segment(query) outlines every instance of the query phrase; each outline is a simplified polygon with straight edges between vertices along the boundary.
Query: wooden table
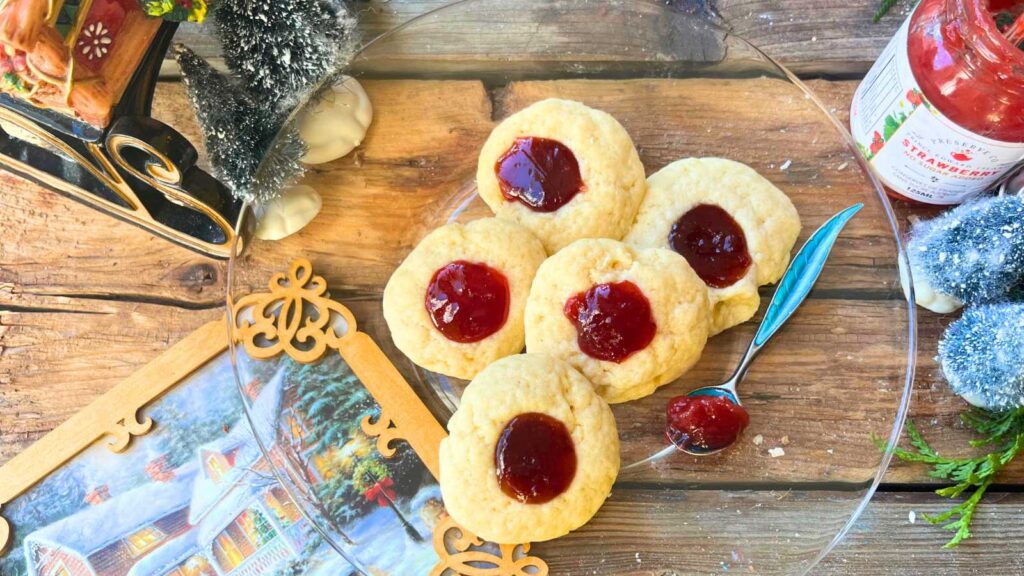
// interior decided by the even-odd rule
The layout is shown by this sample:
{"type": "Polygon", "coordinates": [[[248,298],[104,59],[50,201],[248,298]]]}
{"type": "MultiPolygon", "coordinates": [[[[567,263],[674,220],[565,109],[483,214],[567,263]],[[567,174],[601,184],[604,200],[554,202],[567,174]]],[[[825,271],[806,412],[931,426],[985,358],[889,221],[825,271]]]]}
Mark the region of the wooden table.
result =
{"type": "MultiPolygon", "coordinates": [[[[13,176],[0,173],[0,443],[1,464],[192,330],[222,313],[226,264],[208,260],[13,176]]],[[[975,538],[953,552],[940,548],[949,535],[920,521],[912,524],[908,515],[942,511],[948,504],[930,492],[936,487],[924,468],[896,464],[888,472],[885,483],[851,535],[815,572],[825,574],[1024,574],[1024,554],[1016,547],[1024,533],[1023,465],[1011,466],[987,497],[974,522],[975,538]]],[[[720,0],[711,10],[732,29],[803,75],[831,109],[844,120],[852,90],[901,22],[902,10],[876,24],[870,23],[876,0],[720,0]]],[[[950,393],[933,361],[938,333],[951,319],[922,312],[920,319],[921,348],[911,416],[942,453],[962,453],[970,436],[957,421],[964,404],[950,393]]],[[[173,63],[168,63],[157,93],[154,114],[196,141],[200,140],[173,63]]],[[[444,4],[443,0],[359,1],[365,34],[374,35],[417,14],[444,4]]],[[[211,45],[200,29],[182,29],[182,40],[213,55],[211,45]]]]}

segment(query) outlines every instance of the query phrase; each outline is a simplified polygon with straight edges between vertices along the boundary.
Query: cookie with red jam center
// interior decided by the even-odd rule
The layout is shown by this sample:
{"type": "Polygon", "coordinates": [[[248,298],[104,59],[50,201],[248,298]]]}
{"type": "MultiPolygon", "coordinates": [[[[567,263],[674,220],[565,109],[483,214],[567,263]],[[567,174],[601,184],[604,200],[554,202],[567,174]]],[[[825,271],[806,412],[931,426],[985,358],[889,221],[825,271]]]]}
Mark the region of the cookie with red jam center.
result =
{"type": "Polygon", "coordinates": [[[760,304],[758,286],[776,282],[785,271],[791,250],[800,232],[800,221],[795,207],[784,193],[750,167],[735,161],[717,158],[688,158],[671,163],[648,178],[648,191],[633,226],[625,238],[625,242],[644,248],[666,248],[682,255],[708,288],[712,311],[712,335],[753,318],[760,304]]]}
{"type": "Polygon", "coordinates": [[[527,304],[525,318],[527,351],[554,355],[567,361],[590,379],[601,396],[610,403],[624,402],[645,396],[685,373],[700,357],[709,332],[710,310],[705,285],[682,256],[668,249],[638,249],[621,242],[603,239],[578,240],[551,257],[538,270],[527,304]]]}
{"type": "Polygon", "coordinates": [[[531,353],[506,357],[483,369],[466,388],[458,409],[448,422],[449,435],[440,443],[440,485],[446,508],[456,522],[483,539],[503,543],[537,542],[559,537],[582,526],[597,512],[609,494],[619,469],[619,442],[616,423],[609,406],[595,392],[590,382],[569,364],[552,356],[531,353]]]}
{"type": "Polygon", "coordinates": [[[578,102],[549,98],[536,103],[508,117],[494,129],[481,150],[478,163],[477,184],[480,196],[498,217],[520,223],[536,233],[550,254],[580,238],[604,238],[621,239],[631,225],[645,193],[646,186],[644,169],[629,134],[611,115],[578,102]]]}
{"type": "Polygon", "coordinates": [[[515,223],[494,218],[486,218],[466,224],[450,224],[437,229],[425,237],[394,272],[385,288],[383,301],[384,315],[396,346],[416,364],[428,370],[463,379],[470,379],[486,365],[502,357],[520,352],[524,344],[523,317],[526,299],[535,273],[546,255],[540,241],[525,228],[515,223]]]}

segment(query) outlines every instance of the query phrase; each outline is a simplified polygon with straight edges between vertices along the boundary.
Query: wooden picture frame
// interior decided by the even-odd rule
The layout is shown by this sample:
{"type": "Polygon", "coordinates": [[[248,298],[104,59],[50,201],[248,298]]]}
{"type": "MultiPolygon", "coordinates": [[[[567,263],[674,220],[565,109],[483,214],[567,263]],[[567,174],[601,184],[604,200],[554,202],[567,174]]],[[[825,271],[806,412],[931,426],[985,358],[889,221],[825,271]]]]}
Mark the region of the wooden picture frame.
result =
{"type": "MultiPolygon", "coordinates": [[[[243,464],[235,443],[225,443],[221,437],[233,437],[251,421],[253,408],[265,394],[253,392],[245,418],[232,417],[231,427],[218,411],[227,402],[207,397],[210,391],[224,392],[226,374],[231,376],[228,321],[220,320],[204,325],[0,468],[0,561],[19,530],[18,522],[5,521],[3,516],[66,467],[104,459],[120,458],[138,468],[144,463],[148,481],[112,498],[110,485],[90,486],[83,499],[95,509],[82,504],[70,516],[44,522],[31,534],[20,533],[21,553],[31,576],[48,576],[33,563],[65,558],[54,554],[49,544],[61,537],[81,540],[64,525],[90,514],[90,532],[102,532],[104,524],[95,520],[101,510],[122,506],[138,492],[194,481],[187,516],[176,507],[174,521],[165,516],[142,529],[130,524],[131,534],[116,534],[112,541],[134,555],[124,573],[133,576],[176,574],[174,566],[192,565],[197,571],[179,574],[223,576],[244,565],[265,548],[259,547],[233,564],[225,542],[204,543],[202,518],[195,522],[200,481],[230,478],[232,488],[248,475],[271,468],[275,453],[259,442],[259,452],[243,464]],[[202,395],[224,429],[202,428],[214,439],[188,451],[153,455],[152,445],[186,423],[151,416],[166,404],[185,402],[188,393],[202,395]],[[168,558],[157,573],[141,566],[156,565],[161,554],[168,558]],[[208,446],[229,447],[236,452],[213,450],[208,446]],[[147,461],[132,452],[144,450],[147,461]],[[228,459],[227,467],[221,466],[221,455],[228,459]],[[178,454],[189,454],[182,464],[178,454]]],[[[369,335],[360,332],[350,310],[330,299],[324,279],[314,274],[310,262],[299,259],[284,273],[273,276],[267,292],[242,297],[232,308],[233,333],[249,362],[272,360],[299,368],[332,361],[347,369],[377,408],[357,423],[379,458],[387,460],[399,453],[412,454],[435,481],[419,491],[432,490],[438,474],[438,447],[446,432],[369,335]]],[[[433,510],[432,537],[422,539],[437,560],[427,571],[436,576],[547,576],[548,567],[541,559],[529,555],[529,545],[500,545],[483,542],[453,522],[439,502],[439,488],[433,510]]],[[[256,521],[240,513],[234,520],[266,537],[267,549],[275,538],[295,531],[302,520],[279,511],[300,498],[275,491],[280,484],[267,484],[276,508],[256,507],[256,521]]],[[[75,576],[74,562],[92,562],[97,553],[87,556],[68,555],[66,573],[75,576]]],[[[275,375],[260,383],[265,391],[276,385],[285,388],[284,377],[275,375]]],[[[241,405],[252,383],[243,388],[233,384],[230,391],[241,405]]],[[[299,557],[298,538],[276,553],[299,557]]],[[[147,494],[138,507],[165,500],[147,494]]],[[[131,522],[117,518],[118,531],[131,522]]],[[[228,534],[231,524],[218,534],[228,534]]],[[[262,537],[249,535],[252,542],[262,537]]]]}

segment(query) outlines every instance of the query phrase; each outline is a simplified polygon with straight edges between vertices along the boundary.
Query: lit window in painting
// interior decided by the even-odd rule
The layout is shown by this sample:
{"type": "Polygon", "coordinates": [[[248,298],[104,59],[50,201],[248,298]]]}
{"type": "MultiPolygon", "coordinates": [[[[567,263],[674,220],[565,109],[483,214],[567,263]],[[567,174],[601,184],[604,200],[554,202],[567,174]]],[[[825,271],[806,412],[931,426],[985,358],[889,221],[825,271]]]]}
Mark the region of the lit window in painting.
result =
{"type": "Polygon", "coordinates": [[[230,468],[221,454],[211,453],[206,460],[207,475],[214,483],[219,483],[228,472],[230,468]]]}
{"type": "Polygon", "coordinates": [[[265,544],[273,539],[277,535],[275,530],[264,514],[258,510],[254,509],[250,509],[243,512],[236,521],[248,540],[257,548],[261,547],[265,544]]]}
{"type": "Polygon", "coordinates": [[[293,412],[289,416],[289,425],[292,438],[301,440],[305,438],[307,432],[300,419],[293,412]]]}
{"type": "Polygon", "coordinates": [[[316,473],[324,480],[330,480],[335,474],[336,467],[334,464],[333,454],[330,450],[328,453],[319,453],[312,456],[311,461],[316,473]]]}
{"type": "Polygon", "coordinates": [[[275,538],[277,533],[264,514],[255,509],[250,509],[241,513],[216,539],[213,546],[215,559],[222,572],[227,573],[233,570],[258,549],[275,538]]]}
{"type": "Polygon", "coordinates": [[[230,535],[225,532],[219,535],[216,539],[213,546],[214,556],[217,564],[223,573],[227,573],[232,571],[244,561],[245,557],[236,545],[230,535]]]}
{"type": "Polygon", "coordinates": [[[164,540],[166,536],[159,530],[154,527],[149,527],[140,530],[128,536],[125,540],[133,556],[137,556],[147,551],[164,540]]]}
{"type": "Polygon", "coordinates": [[[276,486],[264,494],[265,503],[284,527],[290,526],[301,519],[301,514],[294,502],[282,487],[276,486]]]}

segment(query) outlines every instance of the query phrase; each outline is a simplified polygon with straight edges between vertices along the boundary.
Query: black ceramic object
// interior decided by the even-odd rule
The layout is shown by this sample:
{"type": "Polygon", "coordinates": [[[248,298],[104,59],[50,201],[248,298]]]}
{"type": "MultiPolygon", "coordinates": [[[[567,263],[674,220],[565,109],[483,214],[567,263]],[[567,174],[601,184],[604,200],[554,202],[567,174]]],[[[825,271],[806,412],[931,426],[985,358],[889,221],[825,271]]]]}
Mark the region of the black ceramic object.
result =
{"type": "Polygon", "coordinates": [[[111,215],[144,228],[157,235],[212,257],[228,258],[241,206],[224,185],[196,166],[198,155],[194,146],[183,136],[170,127],[150,117],[152,99],[161,64],[177,25],[166,21],[161,27],[115,108],[108,127],[103,129],[53,111],[36,108],[32,104],[0,93],[0,123],[17,128],[20,137],[15,137],[0,127],[0,166],[111,215]]]}

